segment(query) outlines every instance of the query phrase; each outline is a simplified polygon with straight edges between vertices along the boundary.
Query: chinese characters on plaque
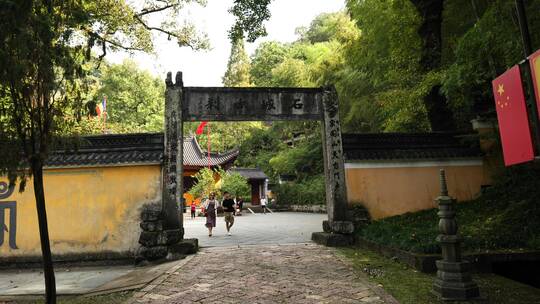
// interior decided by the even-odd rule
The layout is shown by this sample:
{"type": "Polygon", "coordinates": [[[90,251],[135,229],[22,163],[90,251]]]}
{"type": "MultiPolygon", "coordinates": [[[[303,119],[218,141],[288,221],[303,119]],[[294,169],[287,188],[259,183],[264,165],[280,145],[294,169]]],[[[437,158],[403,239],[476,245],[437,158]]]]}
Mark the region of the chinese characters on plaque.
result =
{"type": "Polygon", "coordinates": [[[220,121],[231,120],[308,120],[321,118],[321,104],[320,89],[307,89],[293,90],[268,88],[263,90],[255,88],[194,88],[186,87],[183,104],[183,119],[187,121],[193,121],[216,120],[220,121]]]}

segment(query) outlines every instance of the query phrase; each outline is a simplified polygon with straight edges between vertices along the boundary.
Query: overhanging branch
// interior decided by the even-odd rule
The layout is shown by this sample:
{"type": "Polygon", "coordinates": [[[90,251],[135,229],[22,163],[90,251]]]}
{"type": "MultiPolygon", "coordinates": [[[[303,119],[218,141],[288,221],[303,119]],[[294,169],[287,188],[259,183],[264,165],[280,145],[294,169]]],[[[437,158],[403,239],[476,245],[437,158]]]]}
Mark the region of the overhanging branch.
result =
{"type": "MultiPolygon", "coordinates": [[[[141,25],[147,29],[147,30],[160,32],[166,34],[170,37],[174,37],[178,39],[180,39],[180,37],[179,35],[175,33],[158,27],[154,27],[150,26],[143,20],[138,15],[134,15],[134,17],[141,25]]],[[[182,42],[186,44],[185,45],[190,47],[192,49],[196,49],[193,45],[186,41],[184,41],[182,42]]]]}
{"type": "Polygon", "coordinates": [[[150,9],[146,8],[144,9],[139,13],[134,16],[136,16],[140,17],[145,15],[154,13],[158,12],[163,11],[176,6],[175,4],[171,4],[162,7],[150,9]]]}

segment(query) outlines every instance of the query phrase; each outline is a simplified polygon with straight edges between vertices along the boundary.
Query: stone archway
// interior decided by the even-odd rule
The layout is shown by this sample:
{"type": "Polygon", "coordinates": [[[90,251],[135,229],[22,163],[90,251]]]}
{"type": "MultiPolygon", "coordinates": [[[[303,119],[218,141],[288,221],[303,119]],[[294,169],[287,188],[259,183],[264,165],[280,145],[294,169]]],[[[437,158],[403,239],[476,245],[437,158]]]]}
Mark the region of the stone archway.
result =
{"type": "Polygon", "coordinates": [[[332,235],[350,234],[354,229],[352,222],[347,221],[346,214],[347,202],[338,100],[337,93],[333,87],[315,88],[238,88],[216,87],[183,87],[182,72],[177,72],[174,83],[170,72],[166,79],[164,157],[163,164],[162,197],[163,229],[169,231],[180,231],[183,239],[183,219],[178,216],[178,202],[183,192],[183,121],[264,121],[283,120],[287,121],[306,120],[322,120],[323,151],[326,185],[326,201],[328,220],[323,223],[324,230],[332,235]]]}

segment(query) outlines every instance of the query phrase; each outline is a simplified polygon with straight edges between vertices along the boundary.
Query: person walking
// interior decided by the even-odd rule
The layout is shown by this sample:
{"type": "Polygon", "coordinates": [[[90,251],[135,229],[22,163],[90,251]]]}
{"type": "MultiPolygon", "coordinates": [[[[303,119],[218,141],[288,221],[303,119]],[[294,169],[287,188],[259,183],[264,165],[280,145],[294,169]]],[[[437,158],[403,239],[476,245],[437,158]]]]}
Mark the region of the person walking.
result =
{"type": "Polygon", "coordinates": [[[206,223],[205,225],[208,229],[209,233],[209,237],[211,237],[213,228],[216,227],[217,207],[218,203],[216,199],[215,198],[215,194],[211,193],[206,201],[204,205],[205,211],[206,223]]]}
{"type": "Polygon", "coordinates": [[[224,192],[224,198],[222,204],[223,209],[224,207],[224,216],[226,225],[226,229],[229,236],[231,235],[230,229],[233,225],[234,223],[235,203],[228,192],[224,192]]]}
{"type": "Polygon", "coordinates": [[[260,202],[263,212],[263,214],[266,214],[267,205],[267,201],[265,197],[264,197],[262,198],[261,198],[260,202]]]}
{"type": "Polygon", "coordinates": [[[191,204],[191,218],[194,219],[195,219],[196,215],[196,206],[194,200],[191,204]]]}

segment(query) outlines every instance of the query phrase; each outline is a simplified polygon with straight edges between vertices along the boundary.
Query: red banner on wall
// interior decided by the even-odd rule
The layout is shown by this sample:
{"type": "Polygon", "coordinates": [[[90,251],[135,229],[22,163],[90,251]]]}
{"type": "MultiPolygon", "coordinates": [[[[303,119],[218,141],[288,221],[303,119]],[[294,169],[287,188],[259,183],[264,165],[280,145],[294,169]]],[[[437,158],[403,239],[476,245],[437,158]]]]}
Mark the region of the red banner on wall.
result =
{"type": "Polygon", "coordinates": [[[503,150],[505,166],[508,166],[533,160],[534,154],[523,88],[521,75],[519,66],[516,65],[492,81],[493,92],[499,125],[499,129],[503,150]]]}
{"type": "MultiPolygon", "coordinates": [[[[537,106],[540,109],[540,50],[537,51],[529,56],[529,61],[531,69],[531,73],[534,85],[534,88],[537,106]]],[[[540,111],[539,112],[539,117],[540,115],[540,111]]]]}

